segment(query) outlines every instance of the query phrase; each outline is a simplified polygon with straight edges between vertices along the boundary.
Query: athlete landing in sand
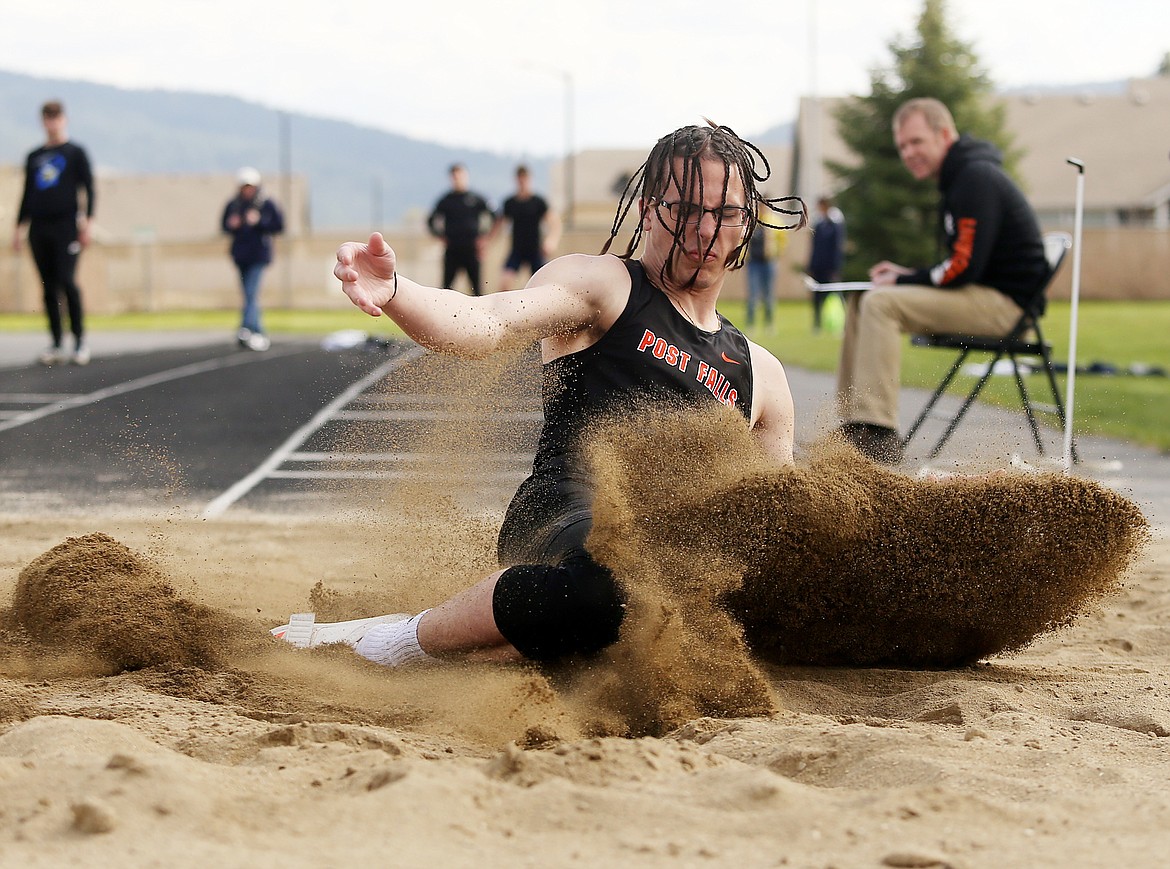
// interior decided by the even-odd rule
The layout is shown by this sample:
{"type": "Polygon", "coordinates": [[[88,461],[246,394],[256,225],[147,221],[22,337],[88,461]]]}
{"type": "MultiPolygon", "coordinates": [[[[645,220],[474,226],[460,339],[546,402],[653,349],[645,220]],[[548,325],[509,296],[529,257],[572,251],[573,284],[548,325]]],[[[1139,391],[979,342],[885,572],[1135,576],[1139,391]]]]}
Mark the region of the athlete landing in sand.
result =
{"type": "Polygon", "coordinates": [[[755,185],[769,176],[768,164],[758,149],[724,126],[686,126],[660,139],[623,194],[609,239],[599,256],[575,254],[561,257],[540,268],[522,290],[479,297],[420,285],[397,273],[395,254],[380,234],[340,246],[334,272],[352,303],[371,316],[389,315],[414,341],[431,350],[473,358],[540,340],[544,372],[544,424],[532,473],[519,488],[506,513],[497,546],[502,569],[444,603],[415,616],[396,615],[317,625],[310,614],[296,616],[272,633],[302,647],[345,641],[366,658],[391,667],[424,659],[472,654],[479,659],[554,661],[594,653],[616,641],[624,613],[624,593],[609,570],[592,559],[584,545],[592,522],[590,479],[580,453],[580,436],[600,414],[644,401],[719,402],[740,415],[777,464],[793,463],[794,408],[783,367],[771,353],[750,341],[715,309],[728,272],[742,266],[761,203],[777,215],[775,228],[798,228],[807,222],[803,204],[793,197],[765,200],[755,185]],[[606,253],[634,206],[639,219],[623,256],[606,253]],[[646,245],[640,259],[632,258],[643,239],[646,245]]]}

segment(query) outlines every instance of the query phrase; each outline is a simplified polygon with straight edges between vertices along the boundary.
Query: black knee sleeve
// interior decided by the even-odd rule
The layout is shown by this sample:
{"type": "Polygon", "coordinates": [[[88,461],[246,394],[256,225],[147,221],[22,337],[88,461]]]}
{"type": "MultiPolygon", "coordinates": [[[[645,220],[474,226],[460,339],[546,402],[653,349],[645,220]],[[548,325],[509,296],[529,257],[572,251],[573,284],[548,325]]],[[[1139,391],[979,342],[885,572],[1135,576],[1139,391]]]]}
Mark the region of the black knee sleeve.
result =
{"type": "Polygon", "coordinates": [[[556,566],[538,565],[521,565],[509,568],[499,578],[494,592],[493,609],[497,626],[505,638],[527,658],[544,662],[553,662],[570,656],[595,653],[616,641],[625,610],[625,598],[612,573],[584,553],[568,557],[556,566]]]}

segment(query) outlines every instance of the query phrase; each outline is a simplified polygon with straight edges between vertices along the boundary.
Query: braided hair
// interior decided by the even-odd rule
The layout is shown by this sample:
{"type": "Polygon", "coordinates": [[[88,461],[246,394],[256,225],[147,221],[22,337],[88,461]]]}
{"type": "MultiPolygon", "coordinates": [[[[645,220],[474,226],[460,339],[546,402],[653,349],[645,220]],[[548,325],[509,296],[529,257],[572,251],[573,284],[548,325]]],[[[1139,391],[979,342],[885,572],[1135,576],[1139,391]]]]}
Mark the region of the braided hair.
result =
{"type": "MultiPolygon", "coordinates": [[[[694,125],[681,128],[661,138],[652,149],[647,159],[628,181],[621,195],[609,237],[599,253],[607,253],[634,205],[640,201],[653,208],[651,201],[660,198],[672,180],[679,191],[689,191],[696,183],[699,200],[703,201],[703,177],[699,167],[701,159],[718,159],[725,167],[722,196],[725,203],[733,167],[737,168],[744,187],[747,216],[747,229],[741,242],[732,252],[728,261],[732,271],[744,265],[750,240],[758,224],[776,230],[800,229],[809,221],[803,200],[795,196],[772,198],[764,197],[756,186],[771,177],[771,167],[758,146],[740,138],[731,128],[706,120],[706,126],[694,125]],[[774,223],[759,216],[761,204],[770,210],[778,222],[774,223]],[[675,162],[679,157],[682,163],[680,176],[675,162]]],[[[685,224],[681,222],[671,228],[674,244],[664,262],[660,278],[665,281],[667,264],[682,247],[685,224]]],[[[641,242],[644,223],[638,219],[622,259],[631,258],[641,242]]],[[[722,226],[722,215],[717,213],[716,231],[708,250],[714,246],[714,240],[722,226]]],[[[699,274],[697,269],[687,283],[692,284],[699,274]]],[[[655,219],[661,219],[655,210],[655,219]]]]}

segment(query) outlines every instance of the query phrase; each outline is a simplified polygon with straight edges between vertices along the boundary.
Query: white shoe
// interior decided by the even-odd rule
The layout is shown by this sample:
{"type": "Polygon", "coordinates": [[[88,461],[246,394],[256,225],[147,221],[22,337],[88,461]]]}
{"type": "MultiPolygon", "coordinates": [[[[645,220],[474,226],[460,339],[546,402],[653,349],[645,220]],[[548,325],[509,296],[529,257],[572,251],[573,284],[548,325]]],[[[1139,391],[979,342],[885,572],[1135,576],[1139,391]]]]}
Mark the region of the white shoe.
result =
{"type": "Polygon", "coordinates": [[[249,341],[253,334],[250,329],[241,327],[236,334],[237,342],[241,348],[247,348],[249,341]]]}
{"type": "Polygon", "coordinates": [[[250,335],[246,342],[248,349],[255,351],[265,351],[269,349],[271,341],[261,333],[255,332],[250,335]]]}
{"type": "Polygon", "coordinates": [[[38,358],[40,363],[46,366],[50,366],[66,362],[67,356],[62,347],[51,346],[42,351],[38,358]]]}
{"type": "Polygon", "coordinates": [[[270,633],[278,639],[283,639],[298,648],[312,648],[327,644],[344,643],[353,647],[360,641],[368,630],[375,625],[397,623],[411,618],[411,614],[399,613],[333,623],[315,624],[315,613],[298,613],[290,616],[289,623],[272,629],[270,633]]]}
{"type": "Polygon", "coordinates": [[[72,363],[79,366],[84,366],[89,364],[91,357],[89,349],[84,345],[79,345],[75,350],[71,358],[72,363]]]}

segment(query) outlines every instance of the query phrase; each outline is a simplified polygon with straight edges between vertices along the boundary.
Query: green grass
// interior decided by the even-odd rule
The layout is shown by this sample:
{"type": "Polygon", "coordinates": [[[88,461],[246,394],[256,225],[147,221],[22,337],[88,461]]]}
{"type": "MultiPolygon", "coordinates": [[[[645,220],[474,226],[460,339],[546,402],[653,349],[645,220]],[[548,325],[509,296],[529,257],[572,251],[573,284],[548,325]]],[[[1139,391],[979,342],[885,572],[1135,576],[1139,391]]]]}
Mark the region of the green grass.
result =
{"type": "MultiPolygon", "coordinates": [[[[1170,453],[1170,377],[1077,375],[1074,425],[1078,434],[1096,434],[1125,439],[1170,453]]],[[[1077,359],[1081,367],[1100,360],[1124,370],[1137,362],[1170,370],[1170,301],[1144,302],[1083,302],[1079,307],[1077,359]]],[[[840,341],[836,336],[811,332],[811,305],[806,301],[779,302],[774,333],[758,330],[751,336],[776,354],[786,365],[824,372],[836,371],[840,341]]],[[[359,329],[379,335],[402,334],[387,318],[372,319],[352,309],[318,311],[265,309],[266,328],[277,334],[322,335],[344,329],[359,329]]],[[[239,320],[237,311],[191,311],[90,317],[89,328],[96,331],[137,330],[234,330],[239,320]]],[[[949,353],[910,346],[908,340],[903,359],[903,384],[933,389],[950,363],[949,353]]],[[[1070,305],[1053,302],[1043,324],[1057,360],[1067,360],[1070,305]]],[[[979,399],[1014,409],[1020,405],[1012,379],[995,377],[979,399]]],[[[42,315],[0,315],[0,331],[34,332],[45,329],[42,315]]],[[[736,324],[744,321],[744,303],[730,300],[720,308],[736,324]]],[[[1045,402],[1047,388],[1040,374],[1026,378],[1029,391],[1045,402]]],[[[951,389],[966,392],[973,380],[960,374],[951,389]]],[[[1064,397],[1065,382],[1062,376],[1057,380],[1064,397]]]]}
{"type": "MultiPolygon", "coordinates": [[[[1115,437],[1170,452],[1170,377],[1106,376],[1078,373],[1075,383],[1074,427],[1077,434],[1095,434],[1115,437]]],[[[1170,301],[1119,302],[1081,302],[1078,313],[1077,368],[1104,361],[1122,371],[1135,364],[1158,366],[1170,373],[1170,301]]],[[[791,301],[779,304],[775,333],[759,330],[752,332],[752,338],[772,351],[787,365],[828,372],[836,371],[840,342],[839,337],[811,332],[811,303],[791,301]]],[[[902,370],[903,385],[934,389],[953,360],[949,351],[912,347],[906,339],[902,370]]],[[[1053,346],[1054,359],[1064,362],[1068,359],[1070,306],[1067,302],[1053,302],[1042,324],[1046,337],[1053,346]]],[[[1013,379],[994,376],[979,400],[1014,409],[1020,406],[1013,379]]],[[[1043,374],[1025,377],[1027,389],[1043,404],[1048,402],[1049,392],[1043,374]]],[[[720,308],[734,322],[743,323],[744,303],[730,302],[720,308]]],[[[960,374],[950,389],[957,394],[969,391],[975,379],[960,374]]],[[[1066,378],[1058,376],[1061,398],[1065,396],[1066,378]]],[[[982,361],[987,357],[974,353],[969,361],[982,361]]]]}

